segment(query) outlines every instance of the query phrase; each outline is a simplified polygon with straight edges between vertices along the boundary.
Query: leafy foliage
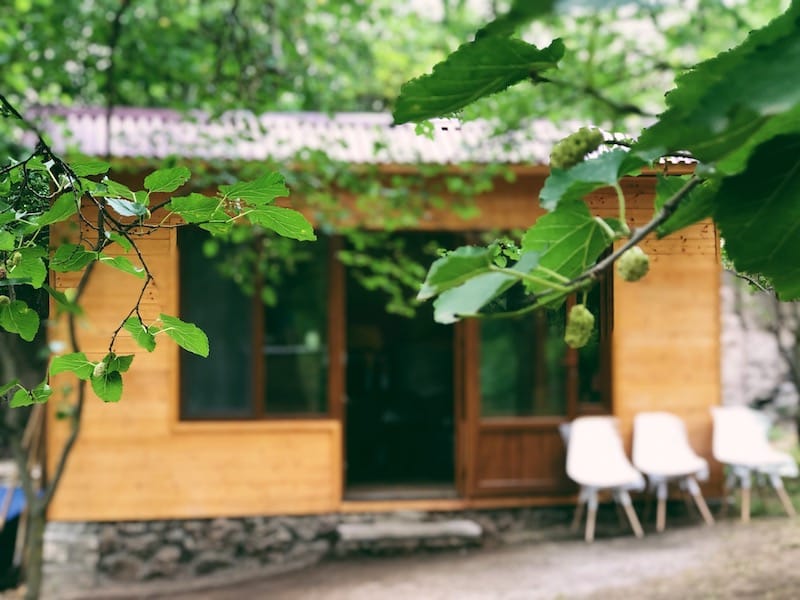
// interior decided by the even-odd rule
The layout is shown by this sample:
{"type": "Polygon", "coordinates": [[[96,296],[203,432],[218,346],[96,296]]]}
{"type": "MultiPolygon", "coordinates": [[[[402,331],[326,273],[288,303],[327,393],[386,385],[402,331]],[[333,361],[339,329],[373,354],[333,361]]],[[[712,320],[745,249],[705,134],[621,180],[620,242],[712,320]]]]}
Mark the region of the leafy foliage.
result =
{"type": "MultiPolygon", "coordinates": [[[[422,287],[421,298],[437,297],[435,319],[445,322],[492,312],[491,305],[518,281],[523,283],[530,296],[523,312],[561,302],[569,295],[586,289],[601,271],[623,256],[626,279],[634,282],[647,272],[648,260],[636,244],[654,230],[663,237],[713,215],[725,238],[726,249],[737,268],[769,278],[783,299],[800,298],[800,271],[794,258],[799,255],[797,179],[799,93],[785,83],[800,66],[799,36],[800,2],[794,1],[784,15],[749,36],[742,44],[695,67],[677,79],[677,88],[667,96],[668,109],[627,149],[607,150],[566,169],[553,168],[539,197],[540,205],[550,212],[540,217],[522,238],[523,257],[535,255],[538,259],[531,269],[505,269],[501,275],[491,261],[493,247],[456,250],[433,264],[422,287]],[[631,233],[625,224],[625,200],[619,180],[657,162],[662,156],[677,154],[700,161],[694,176],[659,178],[653,219],[645,226],[631,233]],[[619,199],[618,219],[593,218],[583,198],[601,187],[614,187],[619,199]],[[608,257],[597,260],[620,237],[628,240],[608,257]]],[[[469,54],[461,48],[434,68],[430,74],[403,86],[394,119],[427,118],[455,110],[441,99],[450,90],[458,107],[498,91],[486,82],[504,82],[509,70],[503,65],[480,60],[479,53],[469,54]]],[[[493,38],[492,30],[504,35],[510,33],[508,15],[480,32],[477,43],[509,43],[513,38],[493,38]]],[[[566,333],[571,343],[579,344],[587,335],[588,316],[566,333]]],[[[515,4],[509,16],[517,12],[520,20],[527,17],[515,4]]]]}

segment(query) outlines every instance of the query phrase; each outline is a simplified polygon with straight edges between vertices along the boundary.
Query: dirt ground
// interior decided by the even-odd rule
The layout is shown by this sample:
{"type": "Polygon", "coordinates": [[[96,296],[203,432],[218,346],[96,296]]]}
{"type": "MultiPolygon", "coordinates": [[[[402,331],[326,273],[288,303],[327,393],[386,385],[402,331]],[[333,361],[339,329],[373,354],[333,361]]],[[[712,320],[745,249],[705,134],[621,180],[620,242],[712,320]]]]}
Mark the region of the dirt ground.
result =
{"type": "Polygon", "coordinates": [[[387,558],[363,558],[329,561],[301,571],[224,588],[169,595],[171,600],[239,600],[243,599],[318,600],[500,600],[644,598],[649,599],[722,599],[735,598],[800,599],[800,520],[777,516],[761,517],[746,525],[731,519],[709,528],[702,525],[669,529],[663,534],[650,533],[640,541],[629,535],[600,539],[591,544],[575,541],[527,544],[487,550],[387,558]]]}

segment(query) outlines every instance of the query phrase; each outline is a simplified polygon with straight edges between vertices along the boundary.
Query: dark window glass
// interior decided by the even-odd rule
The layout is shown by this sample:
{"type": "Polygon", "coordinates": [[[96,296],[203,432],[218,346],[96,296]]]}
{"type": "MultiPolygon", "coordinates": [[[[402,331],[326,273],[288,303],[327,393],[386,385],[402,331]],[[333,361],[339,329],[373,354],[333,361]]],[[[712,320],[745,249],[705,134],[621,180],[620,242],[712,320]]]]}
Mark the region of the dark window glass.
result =
{"type": "Polygon", "coordinates": [[[308,259],[296,263],[292,269],[283,274],[280,284],[276,286],[277,305],[265,308],[263,340],[264,411],[268,414],[321,414],[327,411],[328,344],[327,334],[328,246],[326,239],[322,238],[316,242],[303,245],[303,251],[309,254],[308,259]]]}
{"type": "Polygon", "coordinates": [[[195,324],[206,332],[210,341],[210,353],[208,359],[180,350],[182,403],[182,416],[186,418],[244,418],[253,416],[252,358],[253,300],[241,292],[237,284],[219,273],[212,262],[203,255],[203,242],[209,237],[207,233],[194,227],[179,229],[178,237],[180,260],[180,318],[195,324]]]}
{"type": "Polygon", "coordinates": [[[587,305],[596,318],[596,324],[595,329],[587,345],[578,350],[578,403],[598,406],[606,402],[608,395],[608,371],[605,367],[609,359],[608,354],[610,350],[607,343],[608,315],[602,312],[606,303],[604,299],[608,293],[606,281],[594,286],[588,294],[587,305]]]}
{"type": "Polygon", "coordinates": [[[539,311],[518,319],[490,319],[480,322],[480,378],[482,417],[538,416],[567,415],[566,378],[567,368],[565,361],[567,348],[563,341],[564,309],[557,311],[539,311]]]}

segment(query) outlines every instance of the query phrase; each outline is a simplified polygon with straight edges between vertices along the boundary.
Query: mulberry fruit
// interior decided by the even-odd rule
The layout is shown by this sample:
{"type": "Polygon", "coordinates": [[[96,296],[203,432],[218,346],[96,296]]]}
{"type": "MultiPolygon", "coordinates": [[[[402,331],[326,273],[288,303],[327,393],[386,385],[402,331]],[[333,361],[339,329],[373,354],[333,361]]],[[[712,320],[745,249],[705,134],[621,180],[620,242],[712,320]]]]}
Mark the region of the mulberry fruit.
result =
{"type": "Polygon", "coordinates": [[[603,141],[603,134],[598,130],[584,127],[556,143],[551,152],[550,157],[550,164],[552,168],[567,169],[583,161],[585,155],[599,148],[603,141]]]}
{"type": "Polygon", "coordinates": [[[576,304],[570,310],[568,315],[564,338],[565,341],[568,346],[575,349],[585,346],[588,342],[594,329],[595,317],[584,304],[576,304]]]}
{"type": "Polygon", "coordinates": [[[649,270],[649,256],[638,246],[634,246],[623,253],[617,262],[617,271],[623,280],[631,282],[637,281],[646,275],[649,270]]]}

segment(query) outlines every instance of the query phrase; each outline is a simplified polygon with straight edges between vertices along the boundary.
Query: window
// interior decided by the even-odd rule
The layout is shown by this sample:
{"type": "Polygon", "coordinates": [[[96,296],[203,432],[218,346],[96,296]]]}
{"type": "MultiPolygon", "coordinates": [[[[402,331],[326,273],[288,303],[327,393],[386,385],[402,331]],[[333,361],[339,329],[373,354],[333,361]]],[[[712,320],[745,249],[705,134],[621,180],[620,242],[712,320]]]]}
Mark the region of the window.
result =
{"type": "MultiPolygon", "coordinates": [[[[179,231],[181,318],[196,324],[208,334],[211,350],[207,360],[181,350],[181,417],[185,419],[246,419],[270,417],[327,414],[328,349],[327,332],[328,242],[324,239],[298,247],[308,258],[281,270],[279,281],[274,287],[276,302],[273,307],[262,303],[260,284],[252,296],[244,294],[236,283],[219,273],[215,260],[204,257],[203,245],[209,235],[195,228],[183,228],[179,231]]],[[[222,253],[236,251],[234,246],[223,248],[222,253]]]]}
{"type": "Polygon", "coordinates": [[[481,402],[481,416],[489,417],[571,416],[582,411],[595,412],[607,409],[610,397],[608,368],[610,364],[609,351],[610,314],[611,310],[610,285],[604,282],[593,288],[586,301],[596,318],[595,332],[587,345],[577,351],[567,347],[563,340],[566,311],[575,301],[572,297],[559,310],[534,312],[521,318],[509,319],[488,319],[480,322],[480,349],[479,370],[481,402]]]}

